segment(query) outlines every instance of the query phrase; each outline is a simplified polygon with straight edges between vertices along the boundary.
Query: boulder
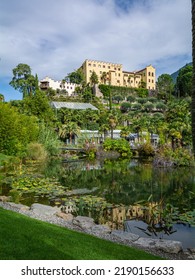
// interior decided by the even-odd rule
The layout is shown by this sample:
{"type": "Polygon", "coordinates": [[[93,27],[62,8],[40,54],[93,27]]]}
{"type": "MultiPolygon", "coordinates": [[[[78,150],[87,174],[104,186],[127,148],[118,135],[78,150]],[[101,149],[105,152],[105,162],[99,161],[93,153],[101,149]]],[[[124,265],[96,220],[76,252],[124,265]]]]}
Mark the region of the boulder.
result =
{"type": "Polygon", "coordinates": [[[57,211],[56,216],[61,218],[66,221],[72,221],[74,216],[73,215],[69,213],[67,214],[63,212],[58,212],[57,211]]]}
{"type": "Polygon", "coordinates": [[[31,205],[30,210],[34,212],[32,213],[34,213],[38,215],[50,216],[55,215],[58,211],[59,213],[59,209],[57,207],[47,206],[49,205],[44,205],[37,203],[35,203],[31,205]]]}
{"type": "Polygon", "coordinates": [[[11,197],[9,196],[0,196],[0,201],[5,202],[9,202],[11,199],[11,197]]]}
{"type": "Polygon", "coordinates": [[[93,234],[97,235],[106,234],[110,234],[111,232],[111,228],[110,230],[109,226],[105,225],[101,225],[97,224],[99,225],[92,226],[91,231],[93,234]]]}
{"type": "Polygon", "coordinates": [[[31,208],[27,206],[22,204],[18,204],[11,202],[9,202],[9,205],[14,209],[23,211],[27,211],[31,208]]]}
{"type": "Polygon", "coordinates": [[[95,226],[94,219],[89,217],[82,216],[78,216],[72,219],[74,220],[72,221],[73,225],[77,226],[83,229],[84,230],[91,230],[92,227],[95,226]]]}
{"type": "Polygon", "coordinates": [[[128,232],[125,232],[121,230],[113,230],[111,234],[114,236],[118,237],[119,238],[124,241],[128,241],[133,242],[137,240],[138,240],[139,236],[139,235],[128,232]]]}
{"type": "Polygon", "coordinates": [[[159,239],[158,241],[157,239],[156,245],[156,249],[164,251],[164,252],[176,254],[182,251],[183,251],[182,244],[180,241],[166,240],[159,239]]]}
{"type": "Polygon", "coordinates": [[[139,238],[138,240],[134,242],[134,244],[140,246],[144,248],[149,248],[163,251],[164,252],[169,253],[176,254],[183,250],[182,245],[182,243],[178,241],[166,240],[159,239],[145,238],[139,238]]]}

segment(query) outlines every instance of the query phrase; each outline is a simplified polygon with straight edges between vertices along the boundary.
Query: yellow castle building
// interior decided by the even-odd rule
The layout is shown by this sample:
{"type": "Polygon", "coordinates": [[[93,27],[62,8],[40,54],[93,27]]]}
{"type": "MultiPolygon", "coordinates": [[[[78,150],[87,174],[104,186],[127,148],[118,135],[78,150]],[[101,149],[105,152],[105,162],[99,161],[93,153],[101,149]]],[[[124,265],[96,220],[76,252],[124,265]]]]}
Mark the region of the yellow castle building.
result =
{"type": "Polygon", "coordinates": [[[132,72],[124,71],[123,70],[123,65],[121,64],[105,62],[101,61],[91,60],[86,59],[82,65],[79,69],[83,72],[85,79],[86,83],[90,83],[91,81],[90,79],[93,72],[97,73],[99,84],[106,84],[116,86],[132,87],[133,88],[144,87],[150,90],[155,90],[156,88],[156,81],[155,68],[151,65],[148,66],[141,70],[132,72]]]}

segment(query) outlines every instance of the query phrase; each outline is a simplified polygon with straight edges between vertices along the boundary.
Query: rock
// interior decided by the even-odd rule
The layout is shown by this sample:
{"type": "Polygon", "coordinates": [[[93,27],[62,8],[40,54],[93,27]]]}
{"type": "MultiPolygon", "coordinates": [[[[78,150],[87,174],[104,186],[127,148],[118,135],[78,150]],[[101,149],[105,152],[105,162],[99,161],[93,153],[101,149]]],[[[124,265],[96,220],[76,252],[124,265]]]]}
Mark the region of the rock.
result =
{"type": "Polygon", "coordinates": [[[31,205],[30,210],[34,212],[35,214],[40,215],[51,216],[56,214],[59,210],[58,208],[46,205],[38,204],[39,203],[35,203],[31,205]]]}
{"type": "Polygon", "coordinates": [[[11,199],[11,197],[9,196],[0,196],[0,201],[5,202],[9,202],[11,199]]]}
{"type": "Polygon", "coordinates": [[[158,250],[160,250],[167,253],[176,254],[183,250],[182,245],[182,243],[178,241],[166,240],[159,239],[143,238],[139,238],[138,240],[133,243],[136,245],[138,245],[144,248],[150,248],[158,250]]]}
{"type": "Polygon", "coordinates": [[[92,218],[87,217],[83,216],[78,216],[72,219],[74,220],[72,221],[73,225],[77,226],[85,230],[90,230],[94,225],[95,227],[94,219],[92,218]]]}
{"type": "Polygon", "coordinates": [[[27,211],[31,208],[27,206],[22,204],[18,204],[11,202],[9,202],[9,205],[13,208],[17,210],[26,211],[27,211]]]}
{"type": "Polygon", "coordinates": [[[56,216],[61,218],[66,221],[72,221],[74,216],[72,214],[68,213],[68,214],[62,212],[58,212],[57,211],[56,216]]]}
{"type": "Polygon", "coordinates": [[[91,232],[98,235],[101,234],[109,234],[111,233],[111,229],[106,225],[96,225],[91,228],[91,232]]]}
{"type": "Polygon", "coordinates": [[[176,254],[183,250],[182,245],[182,243],[178,241],[166,240],[158,239],[160,240],[157,240],[156,244],[156,248],[165,252],[170,253],[176,254]]]}
{"type": "Polygon", "coordinates": [[[138,240],[139,237],[140,236],[129,232],[125,232],[121,230],[113,230],[111,234],[120,238],[121,240],[126,241],[124,240],[128,241],[133,242],[137,240],[138,240]]]}

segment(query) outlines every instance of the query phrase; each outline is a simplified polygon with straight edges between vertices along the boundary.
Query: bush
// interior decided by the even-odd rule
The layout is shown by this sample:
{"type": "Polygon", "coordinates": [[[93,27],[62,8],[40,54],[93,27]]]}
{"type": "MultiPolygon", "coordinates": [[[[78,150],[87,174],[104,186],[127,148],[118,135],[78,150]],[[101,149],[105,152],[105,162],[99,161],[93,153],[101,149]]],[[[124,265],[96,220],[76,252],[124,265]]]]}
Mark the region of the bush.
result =
{"type": "Polygon", "coordinates": [[[132,151],[131,153],[129,142],[124,139],[113,139],[107,138],[104,142],[103,146],[106,151],[114,151],[118,152],[121,156],[122,157],[131,157],[132,155],[132,151]]]}
{"type": "Polygon", "coordinates": [[[27,147],[27,157],[30,159],[35,160],[39,160],[41,161],[46,159],[48,154],[47,153],[47,152],[42,144],[35,142],[34,143],[30,143],[27,147]]]}
{"type": "Polygon", "coordinates": [[[50,128],[48,127],[43,123],[41,123],[39,129],[39,134],[38,139],[39,143],[41,143],[45,148],[47,152],[50,156],[54,156],[59,154],[60,150],[61,142],[58,138],[58,136],[56,132],[50,128]]]}
{"type": "Polygon", "coordinates": [[[1,152],[7,155],[11,155],[15,156],[24,157],[25,155],[27,145],[31,142],[36,141],[38,136],[38,131],[37,118],[31,116],[27,116],[19,113],[15,107],[10,106],[10,104],[0,103],[0,152],[1,152]]]}
{"type": "Polygon", "coordinates": [[[149,143],[145,143],[141,145],[138,147],[138,153],[140,157],[152,157],[156,154],[155,153],[153,146],[149,143]]]}
{"type": "Polygon", "coordinates": [[[156,155],[154,159],[154,165],[159,166],[169,167],[174,166],[194,166],[194,163],[193,156],[187,149],[180,147],[174,150],[173,150],[169,147],[165,145],[166,146],[161,147],[161,148],[156,155]]]}
{"type": "Polygon", "coordinates": [[[121,105],[120,109],[122,113],[124,113],[128,112],[131,108],[131,104],[128,102],[123,102],[121,105]]]}

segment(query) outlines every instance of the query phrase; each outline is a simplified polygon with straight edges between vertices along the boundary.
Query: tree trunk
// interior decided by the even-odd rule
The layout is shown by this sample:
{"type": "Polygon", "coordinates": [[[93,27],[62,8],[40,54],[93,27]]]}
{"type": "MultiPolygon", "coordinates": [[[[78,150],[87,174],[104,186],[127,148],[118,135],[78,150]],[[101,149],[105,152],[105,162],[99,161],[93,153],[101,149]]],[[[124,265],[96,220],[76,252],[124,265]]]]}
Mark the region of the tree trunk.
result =
{"type": "Polygon", "coordinates": [[[192,117],[192,134],[193,152],[195,157],[195,0],[192,0],[192,48],[193,66],[192,91],[192,105],[191,109],[192,117]]]}

